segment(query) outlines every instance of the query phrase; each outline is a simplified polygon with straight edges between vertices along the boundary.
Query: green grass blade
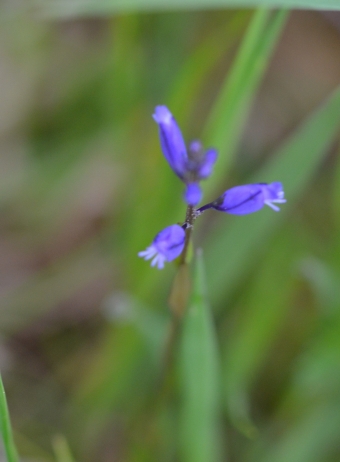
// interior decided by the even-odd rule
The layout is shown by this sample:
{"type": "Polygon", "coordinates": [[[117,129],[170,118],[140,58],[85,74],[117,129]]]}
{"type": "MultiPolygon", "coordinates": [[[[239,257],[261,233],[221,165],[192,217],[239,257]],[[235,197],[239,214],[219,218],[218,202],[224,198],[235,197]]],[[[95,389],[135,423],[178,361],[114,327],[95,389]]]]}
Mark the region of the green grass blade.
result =
{"type": "Polygon", "coordinates": [[[218,358],[216,338],[210,309],[207,303],[205,289],[205,278],[202,255],[198,254],[196,261],[193,295],[183,322],[182,339],[180,354],[180,371],[182,399],[180,437],[182,458],[182,462],[213,462],[219,459],[219,449],[217,432],[218,416],[219,388],[218,358]]]}
{"type": "Polygon", "coordinates": [[[340,10],[340,0],[237,0],[174,0],[170,2],[167,0],[102,0],[98,1],[94,0],[90,1],[86,0],[41,0],[36,2],[36,6],[45,16],[70,17],[97,15],[110,15],[114,13],[129,12],[137,12],[141,11],[146,12],[184,10],[195,10],[225,8],[245,8],[263,6],[270,8],[293,8],[306,9],[329,10],[340,10]]]}
{"type": "Polygon", "coordinates": [[[225,21],[221,27],[213,30],[211,34],[204,38],[200,44],[191,55],[189,55],[179,74],[175,79],[169,99],[169,106],[174,115],[180,114],[182,120],[187,118],[192,110],[192,104],[188,104],[188,102],[197,100],[201,88],[214,67],[232,47],[236,46],[241,37],[253,12],[245,10],[239,10],[232,14],[230,20],[225,21]]]}
{"type": "Polygon", "coordinates": [[[291,298],[297,274],[292,270],[296,265],[296,261],[308,252],[312,245],[306,234],[296,227],[289,224],[276,236],[256,272],[254,280],[243,290],[242,303],[242,311],[237,312],[237,321],[233,323],[233,329],[226,325],[223,337],[225,346],[223,350],[224,356],[223,362],[224,386],[224,393],[229,417],[237,428],[249,436],[253,436],[256,431],[251,421],[250,402],[251,392],[267,361],[292,309],[291,298]]]}
{"type": "Polygon", "coordinates": [[[327,102],[308,119],[273,156],[257,174],[250,178],[249,182],[260,182],[282,181],[286,190],[287,204],[283,205],[282,210],[279,215],[269,210],[264,210],[259,213],[241,217],[221,216],[219,225],[210,236],[206,249],[207,271],[209,283],[209,289],[215,302],[228,295],[239,279],[247,270],[251,268],[268,236],[284,217],[285,213],[293,206],[296,200],[312,177],[326,150],[334,138],[339,128],[340,112],[340,88],[327,100],[327,102]]]}
{"type": "Polygon", "coordinates": [[[267,10],[261,8],[255,12],[236,58],[234,65],[225,80],[207,123],[205,138],[207,145],[218,147],[219,155],[217,167],[214,173],[214,181],[207,183],[206,192],[210,191],[226,176],[226,171],[230,166],[237,149],[255,93],[261,81],[271,55],[285,23],[287,16],[287,11],[278,11],[272,14],[267,10]]]}
{"type": "Polygon", "coordinates": [[[338,453],[340,433],[340,424],[339,401],[340,400],[336,399],[329,402],[324,402],[313,407],[309,412],[302,415],[295,424],[291,424],[289,428],[278,442],[274,442],[271,446],[267,442],[266,450],[262,457],[258,454],[254,457],[250,458],[247,462],[284,462],[288,461],[295,462],[316,462],[330,460],[338,460],[332,458],[332,454],[338,453]]]}
{"type": "Polygon", "coordinates": [[[0,377],[0,422],[1,434],[4,446],[7,462],[18,462],[18,456],[14,442],[7,403],[6,396],[1,376],[0,377]]]}
{"type": "Polygon", "coordinates": [[[53,442],[53,447],[55,455],[56,462],[74,462],[74,459],[71,453],[68,443],[66,439],[63,435],[56,435],[53,439],[52,444],[53,442]]]}

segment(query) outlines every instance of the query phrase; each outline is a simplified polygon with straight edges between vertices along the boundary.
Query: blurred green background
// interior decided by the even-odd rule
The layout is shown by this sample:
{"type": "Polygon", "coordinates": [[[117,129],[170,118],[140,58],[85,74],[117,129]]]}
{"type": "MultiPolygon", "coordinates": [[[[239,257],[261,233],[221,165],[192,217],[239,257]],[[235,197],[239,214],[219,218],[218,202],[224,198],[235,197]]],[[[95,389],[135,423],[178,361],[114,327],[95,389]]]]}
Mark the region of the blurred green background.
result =
{"type": "Polygon", "coordinates": [[[338,462],[340,458],[340,170],[337,139],[340,119],[340,13],[318,11],[216,10],[144,11],[143,3],[126,13],[100,7],[104,2],[77,11],[77,2],[54,2],[55,10],[44,3],[2,3],[0,23],[0,333],[0,362],[17,448],[23,461],[83,462],[338,462]],[[196,320],[185,319],[183,345],[166,396],[160,396],[157,386],[170,313],[167,302],[176,267],[171,265],[159,272],[137,257],[160,229],[184,219],[183,186],[167,165],[160,151],[157,129],[151,115],[156,104],[166,104],[177,118],[187,141],[197,138],[220,151],[213,177],[204,184],[206,202],[214,199],[230,186],[255,181],[283,181],[287,199],[279,215],[268,209],[242,218],[208,211],[196,222],[194,245],[203,248],[205,267],[196,273],[194,302],[201,309],[196,320]],[[199,290],[206,284],[208,304],[199,290]]]}

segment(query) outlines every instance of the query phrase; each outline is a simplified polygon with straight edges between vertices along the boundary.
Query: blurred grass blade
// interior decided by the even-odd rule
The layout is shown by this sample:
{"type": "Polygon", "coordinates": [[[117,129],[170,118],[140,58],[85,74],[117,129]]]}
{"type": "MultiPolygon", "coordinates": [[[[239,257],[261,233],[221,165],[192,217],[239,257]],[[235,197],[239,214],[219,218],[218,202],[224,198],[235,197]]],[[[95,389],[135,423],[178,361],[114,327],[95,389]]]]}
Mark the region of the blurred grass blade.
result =
{"type": "Polygon", "coordinates": [[[257,89],[261,81],[269,60],[285,23],[287,16],[287,11],[281,10],[272,13],[262,8],[255,12],[236,58],[235,62],[222,87],[207,123],[205,139],[208,145],[217,147],[219,151],[218,165],[214,173],[214,181],[209,183],[206,189],[210,191],[225,177],[226,171],[230,166],[236,151],[248,114],[249,110],[257,89]]]}
{"type": "Polygon", "coordinates": [[[180,435],[182,462],[214,462],[219,459],[219,448],[217,432],[218,418],[219,383],[217,343],[210,309],[207,303],[205,289],[205,278],[202,255],[198,252],[195,264],[194,286],[192,298],[183,321],[182,340],[180,354],[180,371],[182,399],[180,435]]]}
{"type": "Polygon", "coordinates": [[[68,443],[66,439],[63,435],[56,435],[53,439],[53,447],[55,455],[56,462],[74,462],[74,459],[71,453],[68,443]]]}
{"type": "Polygon", "coordinates": [[[316,462],[330,460],[338,460],[336,457],[332,459],[331,454],[338,454],[340,433],[340,424],[339,401],[334,399],[315,406],[308,413],[304,413],[295,424],[291,424],[287,432],[281,437],[280,441],[273,443],[271,448],[266,445],[266,451],[262,458],[258,453],[255,458],[250,458],[248,462],[309,462],[316,462]]]}
{"type": "Polygon", "coordinates": [[[332,206],[332,212],[333,218],[335,221],[338,229],[340,229],[340,147],[338,147],[337,152],[337,162],[335,166],[334,173],[333,189],[332,206]]]}
{"type": "Polygon", "coordinates": [[[184,121],[192,111],[192,105],[187,102],[197,100],[199,92],[207,78],[207,76],[228,51],[237,44],[247,24],[252,13],[246,10],[241,10],[233,13],[230,20],[226,20],[220,28],[214,29],[210,35],[203,37],[201,42],[194,51],[187,59],[175,80],[173,86],[169,99],[169,106],[177,118],[179,113],[184,121]]]}
{"type": "Polygon", "coordinates": [[[0,416],[1,434],[4,446],[7,462],[18,462],[18,456],[14,442],[7,403],[6,396],[1,376],[0,377],[0,416]]]}
{"type": "Polygon", "coordinates": [[[298,232],[295,226],[288,226],[280,232],[271,246],[265,258],[261,260],[261,266],[257,268],[254,282],[244,289],[242,311],[237,314],[237,322],[234,322],[232,331],[227,325],[224,337],[223,360],[224,392],[228,413],[234,425],[246,435],[252,437],[256,432],[250,417],[250,391],[261,373],[268,358],[273,350],[273,346],[287,321],[288,315],[292,309],[291,296],[295,280],[294,265],[298,256],[308,251],[312,247],[305,233],[298,232]]]}
{"type": "Polygon", "coordinates": [[[289,8],[329,10],[340,10],[339,0],[237,0],[173,0],[170,2],[167,0],[70,0],[39,0],[38,4],[43,14],[50,16],[71,17],[93,15],[107,15],[120,12],[139,11],[167,11],[183,9],[199,10],[203,9],[256,7],[260,4],[270,8],[289,8]]]}
{"type": "Polygon", "coordinates": [[[215,302],[221,299],[222,293],[225,298],[242,275],[249,270],[270,233],[280,222],[289,208],[293,207],[298,197],[311,179],[325,152],[334,138],[339,128],[340,112],[340,89],[337,89],[327,102],[308,119],[290,138],[249,182],[261,182],[282,181],[285,188],[287,201],[279,215],[268,209],[255,214],[241,217],[237,219],[225,216],[220,218],[220,224],[210,236],[206,252],[209,284],[209,289],[215,302]]]}

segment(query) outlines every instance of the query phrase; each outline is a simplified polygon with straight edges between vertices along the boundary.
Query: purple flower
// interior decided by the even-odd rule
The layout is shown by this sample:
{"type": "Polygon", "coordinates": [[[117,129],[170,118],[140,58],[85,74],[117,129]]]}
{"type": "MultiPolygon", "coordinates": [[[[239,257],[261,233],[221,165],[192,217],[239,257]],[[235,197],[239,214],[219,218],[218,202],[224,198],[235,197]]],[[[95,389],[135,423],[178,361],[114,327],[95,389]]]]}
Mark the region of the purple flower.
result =
{"type": "Polygon", "coordinates": [[[255,212],[267,205],[275,211],[280,211],[279,207],[274,204],[279,203],[285,203],[283,187],[280,182],[274,182],[270,184],[262,183],[251,184],[234,187],[224,192],[217,200],[198,209],[197,212],[202,212],[209,208],[213,208],[219,211],[239,215],[247,214],[255,212]]]}
{"type": "Polygon", "coordinates": [[[157,264],[158,269],[163,269],[165,260],[166,261],[170,262],[179,256],[183,251],[185,240],[185,232],[181,226],[176,224],[168,227],[159,232],[155,237],[151,245],[144,251],[139,252],[138,256],[142,257],[146,260],[152,259],[151,266],[156,266],[157,264]]]}
{"type": "Polygon", "coordinates": [[[217,151],[213,149],[204,152],[202,145],[199,141],[194,141],[190,144],[188,152],[183,137],[176,121],[170,111],[166,106],[156,106],[153,116],[159,127],[160,140],[163,153],[171,168],[176,174],[187,186],[184,197],[188,204],[194,206],[198,204],[202,197],[202,192],[199,183],[200,180],[205,179],[212,173],[212,169],[217,157],[217,151]]]}
{"type": "Polygon", "coordinates": [[[184,198],[187,204],[191,205],[195,205],[199,203],[202,198],[202,191],[200,187],[197,183],[189,183],[186,188],[184,195],[184,198]]]}
{"type": "Polygon", "coordinates": [[[182,179],[184,178],[186,171],[186,165],[188,157],[185,143],[177,123],[171,113],[166,106],[156,106],[153,117],[159,127],[160,140],[163,153],[170,166],[178,176],[182,179]]]}

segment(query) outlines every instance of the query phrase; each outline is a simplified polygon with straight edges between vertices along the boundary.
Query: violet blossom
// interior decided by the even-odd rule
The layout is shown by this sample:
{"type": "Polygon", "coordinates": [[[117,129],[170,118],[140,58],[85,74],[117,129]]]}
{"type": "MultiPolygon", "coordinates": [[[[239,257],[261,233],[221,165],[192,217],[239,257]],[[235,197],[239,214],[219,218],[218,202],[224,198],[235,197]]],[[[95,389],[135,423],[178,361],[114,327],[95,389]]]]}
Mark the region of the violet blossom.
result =
{"type": "Polygon", "coordinates": [[[153,116],[159,127],[161,145],[163,153],[170,166],[175,173],[186,185],[186,190],[184,196],[186,203],[190,206],[187,210],[186,220],[182,226],[176,224],[167,227],[157,234],[149,247],[137,254],[147,260],[151,260],[151,266],[155,266],[159,269],[163,269],[165,262],[172,261],[181,255],[185,247],[185,238],[190,239],[190,235],[195,219],[208,209],[212,209],[235,215],[243,215],[257,212],[266,205],[276,212],[280,210],[277,204],[285,203],[283,186],[281,182],[247,184],[233,187],[227,190],[215,200],[197,209],[195,207],[201,199],[202,193],[199,182],[210,176],[217,158],[217,151],[213,149],[204,150],[200,142],[196,140],[192,142],[187,150],[182,134],[173,116],[166,106],[156,106],[153,116]]]}
{"type": "Polygon", "coordinates": [[[249,214],[257,211],[261,209],[266,205],[276,211],[280,210],[276,204],[286,203],[282,184],[279,182],[274,182],[272,183],[259,183],[236,186],[224,192],[219,198],[197,210],[197,215],[210,208],[231,214],[240,215],[249,214]]]}
{"type": "Polygon", "coordinates": [[[200,142],[196,140],[192,142],[187,150],[182,134],[174,117],[166,106],[156,106],[153,116],[159,127],[161,147],[164,155],[170,166],[175,173],[186,185],[186,190],[184,194],[184,198],[187,204],[193,206],[197,205],[200,201],[202,197],[202,191],[199,185],[199,181],[207,178],[212,173],[212,169],[217,157],[217,151],[213,149],[204,150],[200,142]]]}
{"type": "Polygon", "coordinates": [[[169,262],[177,258],[183,251],[185,240],[185,230],[180,226],[176,224],[167,227],[158,233],[153,240],[152,244],[145,250],[138,253],[138,256],[142,257],[146,260],[152,259],[151,266],[157,266],[158,269],[163,269],[165,261],[169,262]]]}

